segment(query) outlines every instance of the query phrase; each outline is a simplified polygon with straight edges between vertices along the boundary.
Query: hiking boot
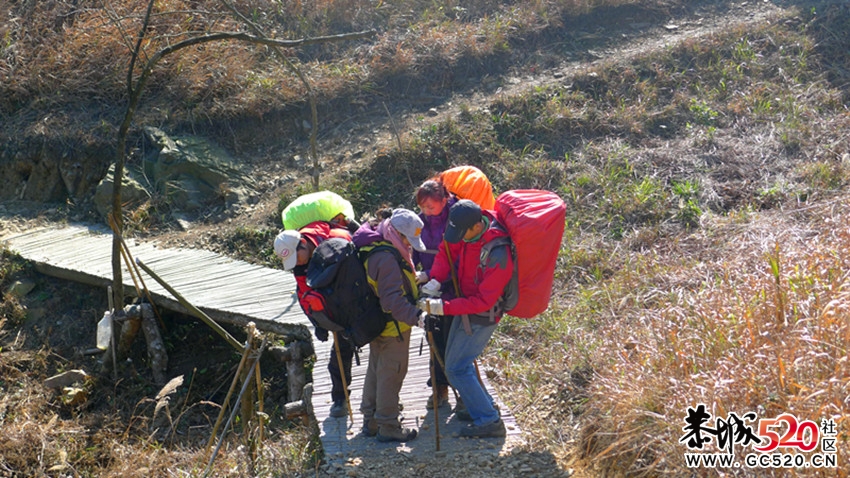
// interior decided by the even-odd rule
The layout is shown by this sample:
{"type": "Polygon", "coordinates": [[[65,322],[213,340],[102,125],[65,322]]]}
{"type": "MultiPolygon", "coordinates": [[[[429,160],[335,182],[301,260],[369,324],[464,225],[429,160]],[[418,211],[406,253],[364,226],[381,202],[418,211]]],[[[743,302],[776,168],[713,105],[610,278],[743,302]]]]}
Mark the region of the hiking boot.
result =
{"type": "Polygon", "coordinates": [[[348,409],[344,400],[334,401],[330,409],[330,416],[335,418],[344,417],[348,415],[348,409]]]}
{"type": "MultiPolygon", "coordinates": [[[[463,421],[473,421],[473,419],[465,406],[459,398],[457,405],[454,410],[456,416],[458,420],[463,421]]],[[[496,411],[500,413],[500,407],[494,403],[493,406],[496,411]]]]}
{"type": "Polygon", "coordinates": [[[506,426],[501,418],[495,422],[478,426],[470,424],[460,431],[459,436],[464,437],[476,437],[480,438],[497,437],[506,437],[506,426]]]}
{"type": "Polygon", "coordinates": [[[377,423],[373,419],[368,417],[364,417],[363,421],[363,425],[361,431],[362,434],[367,437],[371,437],[375,436],[378,432],[379,427],[377,423]]]}
{"type": "MultiPolygon", "coordinates": [[[[437,385],[438,407],[450,407],[448,392],[448,385],[437,385]]],[[[431,410],[434,408],[434,394],[433,391],[431,395],[426,403],[426,409],[431,410]]]]}
{"type": "Polygon", "coordinates": [[[455,416],[458,420],[463,421],[469,422],[473,421],[473,420],[470,414],[466,408],[460,410],[455,412],[455,416]]]}
{"type": "Polygon", "coordinates": [[[472,418],[467,409],[460,396],[458,396],[456,405],[454,411],[455,415],[459,420],[464,421],[472,421],[472,418]]]}
{"type": "Polygon", "coordinates": [[[411,441],[417,437],[418,431],[415,429],[403,428],[398,424],[385,424],[380,426],[376,437],[379,442],[388,442],[392,441],[407,442],[411,441]]]}

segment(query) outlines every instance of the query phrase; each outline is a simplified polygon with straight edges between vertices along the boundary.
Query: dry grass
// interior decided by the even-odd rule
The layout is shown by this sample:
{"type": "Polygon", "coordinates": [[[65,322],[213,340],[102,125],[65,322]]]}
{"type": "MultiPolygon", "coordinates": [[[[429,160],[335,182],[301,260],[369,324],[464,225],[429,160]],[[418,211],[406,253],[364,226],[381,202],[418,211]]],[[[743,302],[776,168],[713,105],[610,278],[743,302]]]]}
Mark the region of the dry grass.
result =
{"type": "MultiPolygon", "coordinates": [[[[705,218],[700,232],[657,244],[649,251],[620,255],[621,267],[609,277],[558,296],[558,308],[534,322],[511,320],[505,323],[489,362],[504,381],[503,390],[513,402],[524,427],[549,445],[563,463],[585,462],[606,475],[714,475],[716,469],[688,470],[682,459],[687,447],[679,443],[687,409],[703,402],[715,417],[754,412],[761,418],[773,418],[785,412],[816,423],[831,417],[838,425],[838,461],[849,454],[846,416],[850,415],[850,365],[847,360],[850,329],[850,214],[846,213],[850,198],[844,193],[835,199],[795,210],[739,216],[705,218]]],[[[772,476],[775,471],[746,469],[746,476],[772,476]]],[[[796,470],[801,477],[819,473],[814,470],[796,470]]],[[[750,451],[736,446],[739,461],[750,451]]],[[[825,470],[825,476],[839,476],[838,470],[825,470]]]]}
{"type": "MultiPolygon", "coordinates": [[[[699,237],[679,251],[665,254],[659,271],[630,267],[618,273],[614,285],[638,292],[631,294],[616,293],[617,304],[610,304],[611,316],[596,331],[603,357],[597,357],[597,377],[589,388],[596,425],[582,433],[582,454],[602,460],[608,467],[651,473],[665,469],[684,469],[674,458],[683,452],[679,440],[685,409],[705,402],[715,416],[754,411],[764,418],[791,412],[801,420],[835,419],[846,438],[850,368],[846,359],[850,323],[847,309],[850,304],[850,254],[850,216],[834,211],[846,208],[846,197],[808,211],[809,217],[774,213],[745,225],[719,223],[706,225],[712,233],[724,237],[723,245],[708,237],[699,237]],[[646,298],[665,296],[665,302],[648,307],[646,298]],[[696,262],[694,256],[709,256],[696,262]]],[[[840,440],[839,456],[847,456],[846,440],[840,440]]]]}
{"type": "MultiPolygon", "coordinates": [[[[464,59],[479,63],[509,48],[510,41],[552,26],[565,16],[630,2],[623,0],[540,2],[498,2],[491,0],[471,2],[377,2],[362,0],[342,0],[318,2],[282,2],[252,1],[234,2],[237,8],[276,39],[297,39],[373,29],[383,32],[375,43],[332,44],[288,52],[291,61],[303,68],[325,100],[398,77],[434,77],[433,89],[445,85],[452,70],[464,59]]],[[[0,53],[0,113],[11,116],[59,107],[99,105],[103,109],[124,101],[129,53],[141,24],[147,2],[114,1],[105,3],[60,1],[54,2],[0,2],[0,14],[11,19],[2,31],[0,53]]],[[[306,92],[297,77],[264,49],[235,42],[207,44],[185,50],[164,61],[153,73],[143,114],[168,121],[243,116],[260,118],[285,106],[303,103],[306,92]]],[[[216,0],[196,2],[174,1],[157,5],[143,52],[147,58],[166,45],[209,32],[245,30],[216,0]]]]}

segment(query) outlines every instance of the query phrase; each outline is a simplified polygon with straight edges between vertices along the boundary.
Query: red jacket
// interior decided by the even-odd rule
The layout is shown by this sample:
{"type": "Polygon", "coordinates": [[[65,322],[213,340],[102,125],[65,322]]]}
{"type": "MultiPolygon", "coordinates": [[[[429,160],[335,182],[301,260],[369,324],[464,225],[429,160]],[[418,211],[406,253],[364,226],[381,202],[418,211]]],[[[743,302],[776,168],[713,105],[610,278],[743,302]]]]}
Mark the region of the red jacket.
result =
{"type": "MultiPolygon", "coordinates": [[[[305,314],[310,317],[313,313],[323,311],[325,307],[324,301],[320,295],[315,293],[311,295],[312,289],[306,284],[306,275],[307,265],[303,266],[298,266],[292,270],[297,283],[296,291],[299,302],[305,314]]],[[[299,229],[299,233],[316,247],[327,239],[335,237],[345,239],[351,241],[351,233],[345,228],[335,226],[323,221],[318,221],[309,224],[299,229]]]]}
{"type": "MultiPolygon", "coordinates": [[[[443,310],[446,315],[479,315],[483,317],[469,317],[472,322],[489,323],[488,313],[501,297],[513,273],[513,260],[507,246],[495,248],[482,268],[481,259],[481,249],[485,244],[498,237],[507,236],[506,232],[501,228],[494,227],[497,223],[494,212],[483,210],[482,212],[490,221],[490,226],[479,239],[473,242],[461,242],[449,245],[449,250],[457,267],[457,275],[461,297],[443,301],[443,310]]],[[[441,246],[431,270],[430,277],[444,283],[451,280],[451,273],[445,246],[441,246]]],[[[495,317],[496,323],[501,318],[498,313],[495,317]]]]}

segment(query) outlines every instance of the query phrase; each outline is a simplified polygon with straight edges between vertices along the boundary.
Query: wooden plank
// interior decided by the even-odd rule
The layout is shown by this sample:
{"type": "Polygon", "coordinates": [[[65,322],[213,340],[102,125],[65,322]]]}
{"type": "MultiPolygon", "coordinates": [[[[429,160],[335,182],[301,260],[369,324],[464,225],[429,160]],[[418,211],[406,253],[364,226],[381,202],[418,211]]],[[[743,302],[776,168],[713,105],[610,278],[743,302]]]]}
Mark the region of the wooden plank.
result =
{"type": "MultiPolygon", "coordinates": [[[[242,326],[253,320],[260,330],[291,336],[301,340],[308,340],[312,332],[311,326],[294,299],[295,281],[290,273],[254,265],[206,251],[195,249],[166,249],[145,245],[128,246],[133,257],[141,258],[189,301],[217,321],[242,326]]],[[[35,263],[37,270],[41,273],[98,287],[106,287],[112,283],[111,255],[112,235],[99,227],[73,226],[37,229],[16,235],[0,238],[5,245],[35,263]]],[[[150,277],[142,277],[157,302],[168,309],[187,314],[186,310],[150,277]]],[[[136,296],[135,289],[127,267],[123,264],[123,280],[129,296],[136,296]]]]}

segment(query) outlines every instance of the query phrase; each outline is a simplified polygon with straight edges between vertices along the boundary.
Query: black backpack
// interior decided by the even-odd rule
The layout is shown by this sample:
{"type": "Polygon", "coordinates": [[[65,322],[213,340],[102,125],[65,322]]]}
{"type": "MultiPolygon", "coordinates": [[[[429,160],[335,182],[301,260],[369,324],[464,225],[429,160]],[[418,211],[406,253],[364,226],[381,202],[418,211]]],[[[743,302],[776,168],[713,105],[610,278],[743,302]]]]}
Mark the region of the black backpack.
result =
{"type": "MultiPolygon", "coordinates": [[[[340,238],[330,238],[321,243],[314,251],[307,269],[306,281],[308,286],[324,297],[328,321],[321,317],[316,317],[317,325],[333,332],[339,332],[357,347],[367,344],[382,333],[392,316],[382,310],[379,300],[369,284],[364,265],[353,242],[340,238]]],[[[379,248],[374,248],[369,253],[375,252],[379,248]]]]}

